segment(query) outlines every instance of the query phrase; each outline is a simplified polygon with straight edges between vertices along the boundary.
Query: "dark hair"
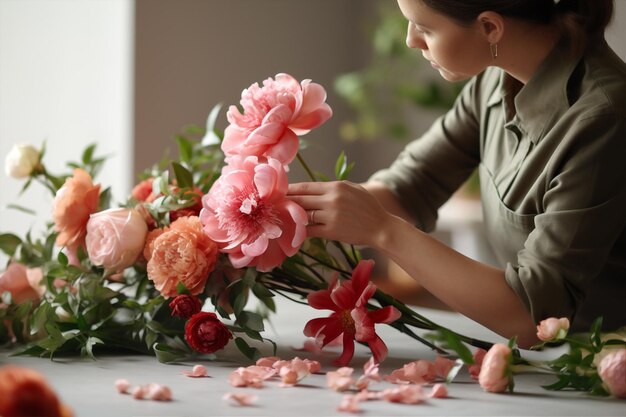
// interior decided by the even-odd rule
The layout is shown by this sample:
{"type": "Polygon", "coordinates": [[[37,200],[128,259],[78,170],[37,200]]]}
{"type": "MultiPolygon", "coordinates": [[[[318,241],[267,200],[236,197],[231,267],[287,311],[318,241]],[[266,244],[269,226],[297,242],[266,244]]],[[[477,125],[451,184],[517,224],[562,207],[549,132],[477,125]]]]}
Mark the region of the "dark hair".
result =
{"type": "Polygon", "coordinates": [[[613,15],[614,5],[614,0],[476,0],[419,0],[429,7],[456,20],[462,24],[471,24],[483,11],[492,11],[507,17],[516,18],[540,24],[548,24],[555,23],[560,25],[569,35],[578,40],[585,42],[594,38],[603,37],[605,29],[610,22],[613,15]]]}

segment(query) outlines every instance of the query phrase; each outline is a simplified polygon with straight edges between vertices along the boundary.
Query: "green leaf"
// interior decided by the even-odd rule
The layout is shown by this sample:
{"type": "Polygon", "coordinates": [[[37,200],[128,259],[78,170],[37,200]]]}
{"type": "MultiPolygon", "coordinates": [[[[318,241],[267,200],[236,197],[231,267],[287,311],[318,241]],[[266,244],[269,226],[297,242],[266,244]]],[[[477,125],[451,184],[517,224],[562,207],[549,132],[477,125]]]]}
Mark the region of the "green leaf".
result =
{"type": "Polygon", "coordinates": [[[221,141],[219,137],[215,132],[215,123],[221,109],[222,104],[216,104],[212,109],[207,118],[205,135],[201,142],[201,145],[204,146],[218,145],[221,141]]]}
{"type": "Polygon", "coordinates": [[[336,162],[335,167],[335,176],[337,180],[345,180],[354,166],[354,162],[348,164],[346,155],[343,150],[339,156],[336,162]]]}
{"type": "Polygon", "coordinates": [[[261,283],[256,281],[252,287],[252,290],[256,297],[260,299],[265,298],[269,298],[274,297],[274,294],[261,283]]]}
{"type": "Polygon", "coordinates": [[[15,204],[9,204],[5,207],[17,210],[30,215],[35,215],[37,214],[36,211],[32,210],[32,209],[15,204]]]}
{"type": "Polygon", "coordinates": [[[193,153],[193,143],[183,136],[177,135],[175,139],[178,145],[179,152],[181,161],[188,162],[191,160],[193,153]]]}
{"type": "Polygon", "coordinates": [[[258,349],[250,346],[248,344],[242,337],[235,338],[235,343],[239,350],[247,357],[251,360],[254,361],[258,360],[261,356],[261,355],[258,349]]]}
{"type": "Polygon", "coordinates": [[[90,144],[83,152],[82,157],[81,159],[84,165],[88,165],[92,163],[93,159],[93,154],[96,147],[96,144],[90,144]]]}
{"type": "Polygon", "coordinates": [[[156,343],[153,347],[153,349],[159,362],[164,363],[170,363],[179,361],[186,358],[187,354],[182,350],[172,347],[164,343],[156,343]]]}
{"type": "Polygon", "coordinates": [[[569,386],[569,378],[566,376],[559,376],[558,381],[552,384],[543,386],[541,387],[547,390],[556,391],[561,390],[569,386]]]}
{"type": "Polygon", "coordinates": [[[60,251],[57,256],[57,259],[60,264],[65,267],[68,266],[69,262],[68,257],[61,251],[60,251]]]}
{"type": "Polygon", "coordinates": [[[435,331],[444,337],[442,339],[447,347],[455,352],[464,363],[469,364],[473,364],[473,356],[470,350],[465,346],[461,340],[458,335],[449,330],[445,328],[440,328],[435,331]]]}
{"type": "Polygon", "coordinates": [[[237,321],[242,327],[253,330],[259,332],[264,331],[263,317],[257,313],[245,311],[242,311],[237,317],[237,321]]]}
{"type": "Polygon", "coordinates": [[[22,244],[22,240],[17,236],[13,234],[7,233],[5,234],[0,234],[0,250],[6,254],[10,257],[14,256],[18,247],[22,244]]]}
{"type": "Polygon", "coordinates": [[[190,171],[177,162],[172,162],[172,166],[174,170],[175,176],[177,181],[177,185],[181,188],[192,188],[194,184],[193,183],[193,177],[190,171]]]}

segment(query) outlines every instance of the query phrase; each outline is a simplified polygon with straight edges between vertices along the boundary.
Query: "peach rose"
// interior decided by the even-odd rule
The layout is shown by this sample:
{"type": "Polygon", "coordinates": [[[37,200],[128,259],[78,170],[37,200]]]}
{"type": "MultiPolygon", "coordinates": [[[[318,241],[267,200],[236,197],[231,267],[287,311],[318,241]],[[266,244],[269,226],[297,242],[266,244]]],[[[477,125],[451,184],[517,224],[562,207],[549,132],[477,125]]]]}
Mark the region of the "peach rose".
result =
{"type": "Polygon", "coordinates": [[[4,417],[36,416],[59,417],[69,417],[73,414],[68,407],[61,403],[56,394],[51,388],[43,376],[37,372],[30,369],[10,365],[0,369],[0,415],[4,417]]]}
{"type": "Polygon", "coordinates": [[[202,293],[210,272],[215,268],[218,253],[217,246],[203,231],[199,218],[195,217],[181,217],[171,224],[169,228],[158,231],[149,232],[144,251],[144,255],[148,261],[147,271],[149,279],[153,281],[156,289],[165,297],[172,297],[177,295],[177,283],[182,283],[193,296],[202,293]]]}
{"type": "Polygon", "coordinates": [[[11,263],[7,268],[0,276],[0,295],[7,290],[11,295],[13,303],[18,304],[30,300],[36,301],[41,298],[44,288],[40,283],[43,276],[41,268],[29,269],[24,265],[19,263],[11,263]]]}
{"type": "Polygon", "coordinates": [[[504,392],[508,387],[512,387],[512,377],[510,367],[512,351],[509,347],[503,344],[494,344],[486,354],[483,361],[479,376],[479,383],[484,390],[495,393],[504,392]]]}
{"type": "Polygon", "coordinates": [[[626,399],[626,349],[619,349],[608,354],[603,358],[598,367],[598,372],[605,386],[611,394],[618,398],[626,399]]]}
{"type": "Polygon", "coordinates": [[[148,230],[146,223],[141,215],[135,209],[116,208],[92,214],[87,224],[86,247],[89,258],[94,265],[103,266],[108,273],[114,273],[119,272],[132,265],[143,250],[148,230]]]}
{"type": "Polygon", "coordinates": [[[568,331],[570,326],[570,321],[566,318],[560,318],[558,319],[552,317],[541,321],[537,327],[537,337],[541,340],[546,342],[560,340],[566,337],[568,331]]]}
{"type": "Polygon", "coordinates": [[[66,246],[73,249],[83,246],[86,234],[86,226],[91,214],[97,210],[99,201],[100,185],[94,185],[90,176],[87,172],[81,169],[75,169],[72,177],[68,178],[63,186],[56,194],[53,204],[53,218],[55,231],[59,233],[56,242],[57,246],[66,246]]]}

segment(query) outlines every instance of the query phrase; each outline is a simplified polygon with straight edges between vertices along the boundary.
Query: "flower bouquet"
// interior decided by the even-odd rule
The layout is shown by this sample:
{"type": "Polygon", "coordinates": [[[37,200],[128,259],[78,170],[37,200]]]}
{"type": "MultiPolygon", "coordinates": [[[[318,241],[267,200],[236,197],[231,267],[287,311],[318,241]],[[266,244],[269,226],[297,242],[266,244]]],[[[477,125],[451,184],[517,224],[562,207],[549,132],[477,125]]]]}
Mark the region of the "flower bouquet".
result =
{"type": "MultiPolygon", "coordinates": [[[[215,126],[221,108],[212,109],[205,128],[191,127],[176,138],[180,159],[163,161],[144,173],[127,200],[117,207],[111,206],[110,190],[92,182],[105,159],[95,156],[95,144],[85,150],[80,161],[67,164],[71,171],[60,175],[49,173],[43,161],[45,150],[18,144],[6,158],[6,173],[13,177],[26,179],[23,191],[35,180],[53,193],[52,220],[41,237],[0,234],[0,250],[11,258],[0,278],[0,343],[21,346],[16,354],[52,357],[58,354],[85,354],[93,357],[95,352],[123,350],[155,355],[162,363],[179,360],[195,353],[214,354],[233,340],[237,348],[252,361],[261,357],[257,343],[276,344],[264,336],[264,320],[277,309],[273,300],[277,294],[332,314],[328,317],[313,319],[304,325],[304,335],[313,337],[320,348],[340,339],[344,350],[335,362],[339,367],[350,363],[356,342],[369,346],[376,363],[386,359],[387,347],[375,330],[375,324],[385,323],[444,355],[461,358],[450,374],[483,358],[475,352],[485,352],[492,344],[460,335],[433,322],[377,288],[369,279],[374,262],[362,259],[357,248],[333,241],[305,237],[310,214],[287,197],[288,173],[296,159],[313,181],[329,179],[310,170],[301,155],[302,136],[329,120],[332,114],[323,86],[307,80],[300,82],[285,73],[243,90],[239,107],[231,106],[226,113],[229,124],[222,133],[215,126]],[[417,334],[415,328],[433,331],[427,338],[417,334]],[[468,345],[478,348],[473,354],[468,345]],[[257,307],[250,308],[253,297],[257,307]]],[[[345,180],[352,166],[342,153],[336,162],[335,179],[345,180]]],[[[512,342],[507,357],[511,364],[528,365],[512,342]]],[[[559,387],[574,387],[565,376],[559,387]]],[[[599,391],[597,382],[584,387],[599,391]]],[[[588,356],[580,356],[580,362],[589,363],[588,356]]]]}

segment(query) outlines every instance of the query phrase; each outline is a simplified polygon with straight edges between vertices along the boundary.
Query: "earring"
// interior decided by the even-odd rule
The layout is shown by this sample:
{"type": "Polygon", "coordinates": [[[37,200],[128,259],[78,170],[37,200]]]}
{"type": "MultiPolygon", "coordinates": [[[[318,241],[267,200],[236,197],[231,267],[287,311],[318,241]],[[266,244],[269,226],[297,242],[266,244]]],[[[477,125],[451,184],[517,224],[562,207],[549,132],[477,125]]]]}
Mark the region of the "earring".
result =
{"type": "Polygon", "coordinates": [[[495,60],[498,56],[498,44],[496,43],[494,44],[490,44],[490,51],[492,59],[495,60]]]}

